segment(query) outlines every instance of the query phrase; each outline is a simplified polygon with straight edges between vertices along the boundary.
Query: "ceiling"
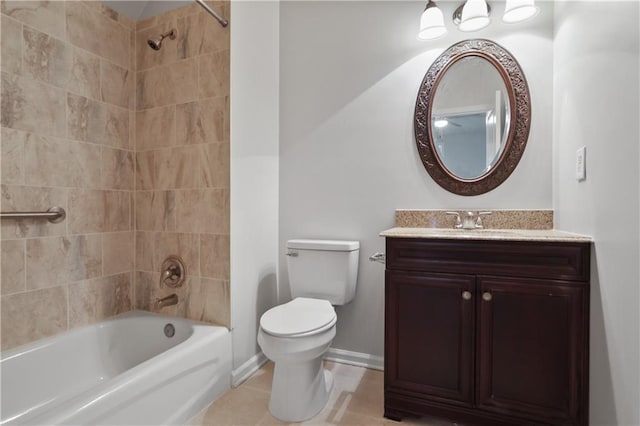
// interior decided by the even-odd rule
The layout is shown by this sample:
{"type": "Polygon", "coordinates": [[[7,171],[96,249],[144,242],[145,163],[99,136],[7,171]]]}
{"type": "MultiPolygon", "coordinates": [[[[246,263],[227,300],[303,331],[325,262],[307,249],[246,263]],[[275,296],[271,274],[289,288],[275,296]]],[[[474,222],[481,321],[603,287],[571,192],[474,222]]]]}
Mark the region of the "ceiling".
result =
{"type": "Polygon", "coordinates": [[[103,3],[118,12],[136,21],[143,19],[174,9],[178,8],[190,3],[192,2],[188,0],[102,0],[103,3]]]}

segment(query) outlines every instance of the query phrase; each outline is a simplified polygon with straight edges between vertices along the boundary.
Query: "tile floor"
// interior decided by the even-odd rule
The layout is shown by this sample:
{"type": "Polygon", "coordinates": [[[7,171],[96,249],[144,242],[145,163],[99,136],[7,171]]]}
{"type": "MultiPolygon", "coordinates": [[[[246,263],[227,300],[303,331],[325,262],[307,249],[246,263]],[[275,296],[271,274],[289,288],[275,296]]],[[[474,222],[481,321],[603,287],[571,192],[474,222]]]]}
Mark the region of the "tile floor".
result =
{"type": "MultiPolygon", "coordinates": [[[[360,425],[375,426],[379,425],[398,426],[420,425],[425,426],[450,426],[455,424],[433,419],[407,419],[400,423],[387,419],[383,417],[383,372],[369,369],[325,361],[325,367],[333,373],[335,381],[327,406],[318,415],[302,424],[345,425],[360,425]]],[[[272,417],[268,410],[268,406],[273,369],[273,364],[268,362],[242,385],[228,392],[212,404],[207,410],[191,422],[191,426],[226,425],[240,426],[249,425],[283,425],[287,424],[272,417]]]]}

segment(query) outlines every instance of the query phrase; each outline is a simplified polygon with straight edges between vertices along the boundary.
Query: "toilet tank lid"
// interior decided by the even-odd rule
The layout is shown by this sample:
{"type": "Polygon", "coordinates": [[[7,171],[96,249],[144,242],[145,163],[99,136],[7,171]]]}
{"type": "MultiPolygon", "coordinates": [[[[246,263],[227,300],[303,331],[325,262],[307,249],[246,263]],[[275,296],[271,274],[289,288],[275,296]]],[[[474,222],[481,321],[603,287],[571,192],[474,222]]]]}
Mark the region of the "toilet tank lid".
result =
{"type": "Polygon", "coordinates": [[[350,251],[359,250],[359,241],[329,240],[305,239],[294,239],[288,241],[287,248],[291,249],[310,250],[339,251],[350,251]]]}

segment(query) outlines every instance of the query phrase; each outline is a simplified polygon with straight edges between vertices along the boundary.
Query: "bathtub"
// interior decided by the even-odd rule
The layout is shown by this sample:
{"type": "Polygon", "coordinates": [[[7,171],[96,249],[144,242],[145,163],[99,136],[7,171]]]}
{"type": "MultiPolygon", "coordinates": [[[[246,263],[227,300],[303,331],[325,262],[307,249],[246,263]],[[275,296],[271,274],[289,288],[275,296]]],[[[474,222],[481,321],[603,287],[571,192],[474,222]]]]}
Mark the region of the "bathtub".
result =
{"type": "Polygon", "coordinates": [[[38,341],[3,353],[0,363],[1,383],[1,424],[56,425],[60,424],[87,425],[149,425],[184,424],[230,388],[231,358],[231,335],[226,328],[139,311],[132,311],[102,322],[38,341]],[[165,336],[165,327],[169,336],[173,327],[174,335],[170,337],[165,336]]]}

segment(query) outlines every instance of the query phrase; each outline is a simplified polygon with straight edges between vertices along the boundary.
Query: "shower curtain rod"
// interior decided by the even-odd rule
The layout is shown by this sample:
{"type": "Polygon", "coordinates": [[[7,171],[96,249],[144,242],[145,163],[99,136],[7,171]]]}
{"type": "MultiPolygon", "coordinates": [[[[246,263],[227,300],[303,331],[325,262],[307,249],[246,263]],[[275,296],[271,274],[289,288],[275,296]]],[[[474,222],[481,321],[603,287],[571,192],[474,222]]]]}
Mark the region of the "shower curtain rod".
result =
{"type": "Polygon", "coordinates": [[[201,6],[211,15],[223,26],[221,27],[227,27],[228,25],[228,20],[225,19],[219,15],[204,2],[204,0],[194,0],[201,6]]]}

